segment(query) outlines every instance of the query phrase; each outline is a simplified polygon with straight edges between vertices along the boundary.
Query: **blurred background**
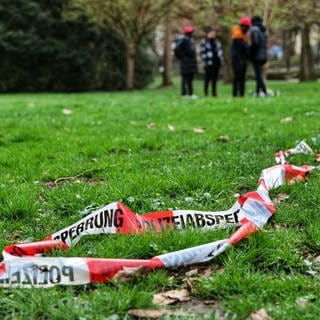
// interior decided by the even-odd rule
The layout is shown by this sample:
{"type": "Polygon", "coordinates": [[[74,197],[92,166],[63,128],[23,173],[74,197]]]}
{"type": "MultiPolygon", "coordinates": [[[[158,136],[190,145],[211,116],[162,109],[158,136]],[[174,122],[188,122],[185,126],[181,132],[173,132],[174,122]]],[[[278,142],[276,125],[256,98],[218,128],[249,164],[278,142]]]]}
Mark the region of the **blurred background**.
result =
{"type": "MultiPolygon", "coordinates": [[[[161,77],[161,86],[168,86],[172,84],[172,79],[178,72],[177,62],[173,54],[172,45],[186,24],[192,24],[195,30],[194,35],[198,49],[200,40],[205,37],[207,28],[214,28],[223,46],[225,63],[221,73],[221,79],[226,83],[231,82],[230,53],[230,32],[232,27],[237,24],[242,16],[261,15],[267,28],[269,61],[264,69],[268,79],[303,81],[316,81],[320,75],[320,0],[297,1],[293,0],[240,1],[189,0],[54,0],[0,0],[0,92],[56,91],[69,92],[101,90],[105,91],[141,89],[151,83],[155,77],[161,77]]],[[[199,58],[199,72],[198,77],[202,77],[202,68],[199,58]]]]}

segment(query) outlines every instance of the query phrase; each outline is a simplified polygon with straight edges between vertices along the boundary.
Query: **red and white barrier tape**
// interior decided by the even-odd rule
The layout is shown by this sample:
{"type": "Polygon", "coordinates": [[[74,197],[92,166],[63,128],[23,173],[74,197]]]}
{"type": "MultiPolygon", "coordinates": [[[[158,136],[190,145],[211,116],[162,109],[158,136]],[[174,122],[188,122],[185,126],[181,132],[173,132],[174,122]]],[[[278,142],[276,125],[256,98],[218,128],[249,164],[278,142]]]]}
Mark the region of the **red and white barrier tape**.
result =
{"type": "Polygon", "coordinates": [[[190,210],[172,210],[160,212],[154,212],[141,215],[136,214],[122,204],[115,202],[93,212],[77,222],[52,234],[42,241],[10,245],[4,248],[3,253],[4,260],[0,263],[0,287],[49,287],[57,285],[76,285],[109,281],[120,271],[127,267],[139,267],[144,266],[148,270],[182,266],[209,261],[233,245],[262,228],[275,212],[275,208],[269,196],[268,191],[287,183],[303,180],[307,174],[317,167],[307,166],[298,167],[286,163],[286,157],[291,154],[312,152],[311,148],[302,140],[295,148],[284,151],[279,151],[276,155],[276,161],[281,164],[263,170],[260,177],[257,190],[244,195],[228,210],[216,212],[209,212],[190,210]],[[85,235],[117,233],[123,234],[149,232],[160,232],[166,228],[185,229],[189,227],[194,227],[207,230],[230,227],[231,226],[241,226],[230,238],[153,257],[149,260],[127,259],[72,258],[54,257],[42,257],[41,255],[59,249],[65,250],[74,245],[85,235]]]}

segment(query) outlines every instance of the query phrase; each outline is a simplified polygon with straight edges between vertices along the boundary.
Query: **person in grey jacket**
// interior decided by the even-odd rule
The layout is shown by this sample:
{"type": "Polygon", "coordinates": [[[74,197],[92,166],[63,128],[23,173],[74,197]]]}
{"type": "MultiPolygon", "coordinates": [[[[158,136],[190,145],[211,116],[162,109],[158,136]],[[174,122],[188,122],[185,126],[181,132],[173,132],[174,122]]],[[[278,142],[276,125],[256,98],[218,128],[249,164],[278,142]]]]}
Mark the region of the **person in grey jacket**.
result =
{"type": "Polygon", "coordinates": [[[201,58],[204,63],[205,67],[204,92],[205,96],[209,95],[208,94],[208,90],[209,84],[211,81],[212,89],[212,96],[217,96],[216,84],[217,82],[220,68],[223,62],[223,55],[221,43],[216,39],[216,31],[211,29],[208,33],[206,38],[201,41],[200,46],[200,54],[201,58]]]}
{"type": "Polygon", "coordinates": [[[251,34],[250,57],[252,62],[255,74],[256,84],[256,97],[263,96],[267,96],[267,91],[263,75],[263,67],[267,60],[267,41],[266,28],[263,24],[263,19],[259,16],[254,16],[250,19],[252,23],[251,34]]]}

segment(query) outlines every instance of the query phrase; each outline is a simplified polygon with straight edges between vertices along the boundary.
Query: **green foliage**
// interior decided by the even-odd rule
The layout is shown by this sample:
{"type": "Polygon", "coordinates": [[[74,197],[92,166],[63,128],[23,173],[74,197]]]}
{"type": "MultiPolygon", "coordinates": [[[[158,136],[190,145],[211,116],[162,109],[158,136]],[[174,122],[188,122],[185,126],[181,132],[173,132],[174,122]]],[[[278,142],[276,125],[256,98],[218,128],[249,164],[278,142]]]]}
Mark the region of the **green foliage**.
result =
{"type": "MultiPolygon", "coordinates": [[[[101,206],[114,201],[121,201],[138,213],[171,208],[215,211],[230,208],[235,201],[234,194],[255,190],[261,169],[274,165],[274,151],[291,147],[304,138],[317,153],[320,148],[318,83],[302,84],[269,82],[269,86],[282,94],[274,98],[258,99],[248,96],[242,99],[231,99],[231,87],[218,84],[219,98],[200,98],[196,100],[186,100],[179,97],[178,88],[127,93],[55,94],[39,94],[1,95],[0,100],[0,216],[0,247],[32,237],[38,240],[78,220],[83,209],[89,205],[101,206]],[[62,177],[74,177],[80,173],[84,174],[52,187],[49,182],[62,177]],[[223,142],[218,138],[227,134],[230,140],[223,142]],[[194,133],[193,128],[203,128],[204,133],[194,133]],[[169,130],[168,125],[174,126],[175,131],[169,130]]],[[[185,304],[174,306],[190,313],[190,318],[203,319],[214,319],[218,305],[226,319],[247,319],[253,311],[264,308],[273,319],[318,319],[320,314],[319,282],[319,268],[313,261],[320,251],[319,172],[313,172],[305,182],[284,186],[272,192],[272,199],[280,192],[289,194],[289,199],[279,204],[276,213],[264,230],[221,255],[203,267],[212,269],[212,275],[199,275],[190,280],[192,285],[192,296],[200,300],[214,301],[206,315],[196,315],[196,304],[189,308],[185,304]],[[299,299],[306,299],[305,307],[298,304],[299,299]]],[[[5,289],[0,292],[0,319],[106,319],[113,314],[113,319],[129,319],[128,310],[135,308],[152,308],[152,294],[163,290],[186,287],[185,276],[187,269],[153,271],[133,283],[122,285],[113,283],[72,287],[57,287],[47,290],[5,289]]],[[[64,252],[54,252],[56,256],[86,256],[112,258],[144,258],[228,237],[234,229],[200,232],[191,230],[167,232],[162,235],[101,235],[85,237],[71,250],[64,252]]],[[[293,164],[313,163],[313,156],[297,155],[290,158],[293,164]]],[[[195,90],[197,94],[203,89],[197,81],[195,90]]],[[[254,83],[248,83],[249,90],[254,88],[254,83]]]]}
{"type": "MultiPolygon", "coordinates": [[[[100,89],[105,90],[123,89],[125,85],[126,64],[125,63],[126,49],[124,43],[113,32],[94,26],[82,12],[72,21],[63,19],[62,15],[64,7],[68,4],[69,0],[46,1],[34,0],[3,0],[0,4],[0,54],[1,58],[0,73],[0,91],[71,91],[94,90],[100,89]]],[[[146,85],[152,76],[152,61],[141,46],[137,59],[137,78],[136,87],[140,88],[146,85]]]]}

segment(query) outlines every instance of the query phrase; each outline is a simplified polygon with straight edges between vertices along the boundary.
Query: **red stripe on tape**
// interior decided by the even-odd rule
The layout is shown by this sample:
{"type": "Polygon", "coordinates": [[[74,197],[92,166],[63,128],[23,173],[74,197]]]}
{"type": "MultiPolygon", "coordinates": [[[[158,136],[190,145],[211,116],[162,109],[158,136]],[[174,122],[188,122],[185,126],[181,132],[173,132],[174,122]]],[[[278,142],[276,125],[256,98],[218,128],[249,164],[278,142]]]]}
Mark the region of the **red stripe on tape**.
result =
{"type": "Polygon", "coordinates": [[[88,266],[90,274],[90,282],[96,283],[109,281],[114,276],[125,267],[138,267],[145,266],[149,270],[164,268],[164,265],[159,259],[155,258],[148,260],[138,260],[116,259],[103,259],[87,258],[85,260],[88,266]]]}
{"type": "Polygon", "coordinates": [[[20,244],[13,244],[6,247],[4,249],[5,252],[11,255],[18,256],[33,256],[37,254],[42,254],[50,252],[57,249],[67,250],[69,247],[64,243],[60,241],[54,240],[44,240],[42,241],[35,242],[20,244]]]}

